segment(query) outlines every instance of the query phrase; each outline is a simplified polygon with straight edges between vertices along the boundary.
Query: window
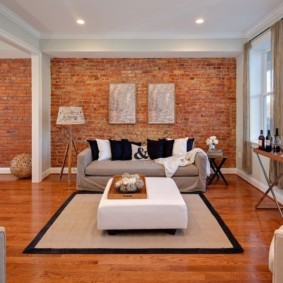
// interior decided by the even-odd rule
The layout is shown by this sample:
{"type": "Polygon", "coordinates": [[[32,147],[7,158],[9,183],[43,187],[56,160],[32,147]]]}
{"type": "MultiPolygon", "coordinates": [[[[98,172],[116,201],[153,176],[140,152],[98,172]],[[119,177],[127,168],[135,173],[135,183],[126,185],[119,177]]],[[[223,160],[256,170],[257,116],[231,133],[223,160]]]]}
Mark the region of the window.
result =
{"type": "Polygon", "coordinates": [[[250,110],[250,133],[251,141],[256,141],[258,138],[261,129],[264,131],[264,135],[266,135],[268,130],[272,129],[273,121],[272,119],[273,115],[273,84],[272,65],[271,42],[271,37],[270,32],[267,32],[260,37],[256,39],[252,44],[252,48],[250,50],[250,110]]]}

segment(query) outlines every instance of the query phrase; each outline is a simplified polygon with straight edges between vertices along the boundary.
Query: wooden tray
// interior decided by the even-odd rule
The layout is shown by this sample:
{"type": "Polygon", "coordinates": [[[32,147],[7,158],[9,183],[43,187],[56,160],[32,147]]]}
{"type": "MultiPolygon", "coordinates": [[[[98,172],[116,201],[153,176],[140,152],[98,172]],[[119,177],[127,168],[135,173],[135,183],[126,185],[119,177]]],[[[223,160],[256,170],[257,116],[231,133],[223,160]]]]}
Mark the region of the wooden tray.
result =
{"type": "Polygon", "coordinates": [[[121,178],[121,175],[116,175],[118,176],[114,176],[108,193],[107,198],[110,199],[146,199],[147,197],[147,192],[146,187],[145,176],[144,175],[140,175],[140,177],[143,181],[144,183],[144,187],[140,190],[134,193],[122,193],[115,189],[114,184],[117,180],[121,178]]]}

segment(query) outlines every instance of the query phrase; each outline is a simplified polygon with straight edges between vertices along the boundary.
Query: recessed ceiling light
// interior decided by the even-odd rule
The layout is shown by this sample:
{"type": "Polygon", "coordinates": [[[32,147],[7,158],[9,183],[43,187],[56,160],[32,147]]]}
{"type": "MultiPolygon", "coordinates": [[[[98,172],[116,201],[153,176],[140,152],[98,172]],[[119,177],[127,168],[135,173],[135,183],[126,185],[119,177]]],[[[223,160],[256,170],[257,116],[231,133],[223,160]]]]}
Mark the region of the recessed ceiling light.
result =
{"type": "Polygon", "coordinates": [[[205,22],[204,21],[202,18],[200,18],[195,21],[197,24],[201,24],[205,22]]]}
{"type": "Polygon", "coordinates": [[[78,19],[77,22],[77,24],[81,25],[85,24],[85,21],[81,19],[78,19]]]}

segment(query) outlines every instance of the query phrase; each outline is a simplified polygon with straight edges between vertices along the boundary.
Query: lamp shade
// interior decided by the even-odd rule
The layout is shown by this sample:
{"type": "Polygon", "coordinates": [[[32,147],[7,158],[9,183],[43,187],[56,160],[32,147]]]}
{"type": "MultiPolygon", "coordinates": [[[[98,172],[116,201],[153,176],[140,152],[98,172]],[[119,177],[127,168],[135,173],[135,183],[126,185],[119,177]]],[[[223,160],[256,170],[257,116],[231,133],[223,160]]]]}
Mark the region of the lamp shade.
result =
{"type": "Polygon", "coordinates": [[[76,107],[66,106],[62,106],[64,107],[59,107],[59,110],[57,118],[56,124],[61,125],[65,125],[84,124],[85,122],[84,116],[83,112],[82,107],[76,107]]]}

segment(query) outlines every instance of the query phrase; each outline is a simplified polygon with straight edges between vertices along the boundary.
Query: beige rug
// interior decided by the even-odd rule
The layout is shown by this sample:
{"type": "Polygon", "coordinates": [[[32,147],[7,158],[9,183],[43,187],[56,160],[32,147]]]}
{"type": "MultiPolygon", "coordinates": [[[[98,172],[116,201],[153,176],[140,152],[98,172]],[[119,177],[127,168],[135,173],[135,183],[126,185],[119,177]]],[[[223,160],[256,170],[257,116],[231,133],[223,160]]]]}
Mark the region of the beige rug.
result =
{"type": "Polygon", "coordinates": [[[177,230],[176,234],[172,235],[158,231],[134,231],[120,232],[115,235],[110,236],[106,231],[97,231],[97,224],[96,215],[97,209],[101,195],[89,192],[79,192],[73,194],[60,208],[36,237],[24,251],[24,253],[40,253],[44,254],[55,253],[76,253],[80,254],[93,253],[236,253],[243,252],[243,250],[228,228],[218,214],[212,207],[203,194],[182,194],[188,208],[188,228],[184,230],[177,230]]]}

